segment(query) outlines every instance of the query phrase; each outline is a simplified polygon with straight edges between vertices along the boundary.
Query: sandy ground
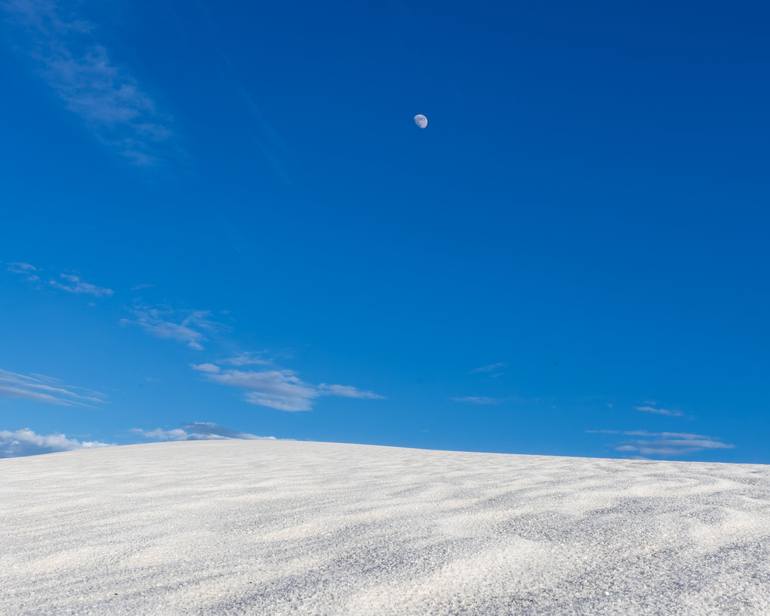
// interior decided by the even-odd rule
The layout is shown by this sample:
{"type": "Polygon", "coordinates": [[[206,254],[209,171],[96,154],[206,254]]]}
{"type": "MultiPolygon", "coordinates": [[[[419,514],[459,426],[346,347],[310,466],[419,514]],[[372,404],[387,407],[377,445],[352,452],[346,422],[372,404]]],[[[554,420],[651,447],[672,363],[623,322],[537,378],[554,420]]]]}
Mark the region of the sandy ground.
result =
{"type": "Polygon", "coordinates": [[[770,614],[770,466],[675,463],[459,453],[284,441],[204,441],[96,449],[0,461],[0,614],[324,614],[379,615],[446,614],[770,614]]]}

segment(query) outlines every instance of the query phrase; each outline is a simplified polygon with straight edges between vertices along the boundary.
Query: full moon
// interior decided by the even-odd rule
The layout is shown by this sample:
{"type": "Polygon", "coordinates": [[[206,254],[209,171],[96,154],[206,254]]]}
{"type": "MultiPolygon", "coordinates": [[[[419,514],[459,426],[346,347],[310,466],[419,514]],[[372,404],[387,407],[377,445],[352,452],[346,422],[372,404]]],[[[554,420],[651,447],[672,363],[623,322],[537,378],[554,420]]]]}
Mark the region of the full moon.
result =
{"type": "Polygon", "coordinates": [[[418,114],[414,116],[414,121],[417,126],[422,129],[425,129],[428,125],[428,119],[425,115],[421,114],[418,114]]]}

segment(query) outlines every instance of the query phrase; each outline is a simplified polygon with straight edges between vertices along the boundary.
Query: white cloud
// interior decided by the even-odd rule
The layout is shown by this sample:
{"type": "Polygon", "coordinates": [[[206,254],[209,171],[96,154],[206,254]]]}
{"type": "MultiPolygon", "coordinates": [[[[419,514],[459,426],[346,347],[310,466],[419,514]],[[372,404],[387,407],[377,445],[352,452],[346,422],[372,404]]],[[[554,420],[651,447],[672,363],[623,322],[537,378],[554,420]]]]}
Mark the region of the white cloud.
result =
{"type": "MultiPolygon", "coordinates": [[[[62,273],[56,278],[50,279],[48,283],[50,287],[70,293],[89,295],[96,297],[108,297],[114,294],[113,290],[105,287],[101,287],[81,279],[78,275],[67,273],[62,273]]],[[[7,271],[24,278],[29,282],[35,283],[40,281],[43,274],[43,270],[29,263],[23,262],[12,262],[7,264],[7,271]]],[[[38,286],[39,289],[43,288],[38,286]]]]}
{"type": "Polygon", "coordinates": [[[231,357],[219,361],[220,364],[239,367],[253,365],[270,365],[272,362],[258,353],[244,352],[231,357]]]}
{"type": "Polygon", "coordinates": [[[502,401],[497,398],[482,396],[458,396],[450,398],[450,399],[455,402],[472,404],[477,405],[494,405],[498,404],[502,401]]]}
{"type": "Polygon", "coordinates": [[[147,439],[164,441],[169,440],[187,440],[187,432],[181,428],[175,429],[166,429],[158,428],[149,430],[145,430],[137,428],[131,429],[131,431],[147,439]]]}
{"type": "Polygon", "coordinates": [[[63,384],[58,380],[38,374],[27,375],[0,369],[0,396],[23,398],[46,403],[65,406],[88,406],[102,403],[106,400],[103,394],[78,387],[63,384]]]}
{"type": "Polygon", "coordinates": [[[625,453],[634,453],[644,456],[679,456],[706,450],[734,449],[734,445],[730,444],[709,436],[691,433],[669,432],[651,432],[643,430],[622,431],[614,430],[590,430],[589,433],[630,437],[615,445],[614,450],[625,453]]]}
{"type": "Polygon", "coordinates": [[[149,440],[170,441],[199,440],[240,439],[255,440],[272,440],[276,437],[258,436],[250,433],[238,432],[211,422],[194,422],[174,429],[166,429],[158,428],[150,430],[135,429],[131,431],[149,440]]]}
{"type": "Polygon", "coordinates": [[[0,7],[19,29],[20,45],[35,62],[42,77],[70,111],[80,117],[99,141],[111,147],[134,164],[147,165],[158,160],[161,148],[170,141],[171,133],[168,120],[159,114],[151,97],[143,91],[134,77],[124,68],[113,62],[107,49],[97,38],[97,27],[66,8],[78,4],[51,0],[0,0],[0,7]]]}
{"type": "Polygon", "coordinates": [[[220,372],[220,368],[216,365],[211,363],[203,363],[199,364],[193,364],[192,368],[197,371],[207,373],[216,373],[220,372]]]}
{"type": "Polygon", "coordinates": [[[471,374],[486,374],[492,377],[496,377],[501,375],[503,370],[506,366],[506,364],[502,362],[497,362],[490,364],[486,365],[475,368],[470,371],[471,374]]]}
{"type": "Polygon", "coordinates": [[[318,386],[318,390],[321,395],[326,395],[358,399],[384,399],[384,397],[374,392],[359,389],[355,387],[343,385],[322,383],[318,386]]]}
{"type": "Polygon", "coordinates": [[[206,378],[223,385],[245,389],[245,399],[249,403],[289,412],[308,411],[312,409],[313,401],[319,394],[315,388],[305,383],[291,370],[279,370],[257,371],[228,369],[215,373],[204,371],[206,378]]]}
{"type": "Polygon", "coordinates": [[[28,282],[36,282],[40,280],[40,277],[38,273],[38,269],[33,265],[25,262],[12,262],[7,264],[7,271],[25,278],[28,282]]]}
{"type": "Polygon", "coordinates": [[[136,292],[143,290],[149,289],[155,287],[155,285],[151,283],[140,283],[133,286],[132,286],[130,290],[136,292]]]}
{"type": "Polygon", "coordinates": [[[14,431],[0,430],[0,458],[14,457],[73,450],[83,448],[104,447],[110,444],[94,441],[81,441],[67,437],[63,434],[40,435],[27,428],[14,431]]]}
{"type": "Polygon", "coordinates": [[[220,324],[212,320],[209,311],[199,310],[188,311],[182,316],[178,312],[167,308],[142,306],[137,306],[132,309],[134,319],[122,319],[121,324],[125,325],[130,324],[137,325],[151,335],[159,338],[174,340],[182,343],[194,350],[202,350],[207,339],[206,334],[214,332],[221,328],[220,324]]]}
{"type": "Polygon", "coordinates": [[[362,399],[383,399],[380,395],[373,392],[361,390],[352,386],[323,384],[317,386],[304,382],[293,370],[279,369],[258,371],[254,370],[224,369],[214,364],[200,364],[192,366],[209,380],[220,384],[245,390],[244,398],[248,403],[288,412],[310,411],[319,396],[331,396],[362,399]]]}
{"type": "Polygon", "coordinates": [[[653,414],[664,416],[677,417],[681,417],[685,415],[682,411],[660,407],[656,404],[652,402],[648,402],[634,407],[636,411],[644,413],[653,414]]]}
{"type": "Polygon", "coordinates": [[[82,280],[79,276],[71,274],[60,274],[60,280],[53,279],[48,282],[54,288],[75,294],[82,294],[91,295],[97,297],[108,297],[113,295],[113,290],[108,288],[100,287],[88,282],[82,280]]]}

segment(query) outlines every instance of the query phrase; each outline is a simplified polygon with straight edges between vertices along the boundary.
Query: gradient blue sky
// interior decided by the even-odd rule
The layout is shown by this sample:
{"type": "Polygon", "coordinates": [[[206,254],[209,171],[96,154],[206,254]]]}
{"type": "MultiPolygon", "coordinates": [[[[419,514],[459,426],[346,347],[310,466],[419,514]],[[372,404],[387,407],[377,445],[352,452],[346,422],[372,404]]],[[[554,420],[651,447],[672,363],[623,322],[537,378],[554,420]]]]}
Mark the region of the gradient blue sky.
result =
{"type": "Polygon", "coordinates": [[[770,462],[770,318],[770,174],[769,9],[757,3],[661,2],[390,2],[169,2],[0,0],[2,95],[0,99],[0,449],[8,455],[105,443],[242,434],[449,449],[551,454],[770,462]],[[431,125],[422,131],[411,122],[415,113],[427,113],[431,125]]]}

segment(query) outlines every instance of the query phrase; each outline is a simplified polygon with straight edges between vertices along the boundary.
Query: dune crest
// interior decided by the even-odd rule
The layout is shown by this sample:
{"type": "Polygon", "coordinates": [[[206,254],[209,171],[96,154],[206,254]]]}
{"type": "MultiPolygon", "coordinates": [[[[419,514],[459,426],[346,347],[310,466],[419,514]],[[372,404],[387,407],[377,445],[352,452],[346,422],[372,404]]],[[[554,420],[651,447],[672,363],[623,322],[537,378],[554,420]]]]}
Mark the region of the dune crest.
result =
{"type": "Polygon", "coordinates": [[[167,443],[80,451],[0,461],[0,614],[394,614],[770,614],[770,466],[635,461],[461,453],[287,441],[228,441],[167,443]]]}

